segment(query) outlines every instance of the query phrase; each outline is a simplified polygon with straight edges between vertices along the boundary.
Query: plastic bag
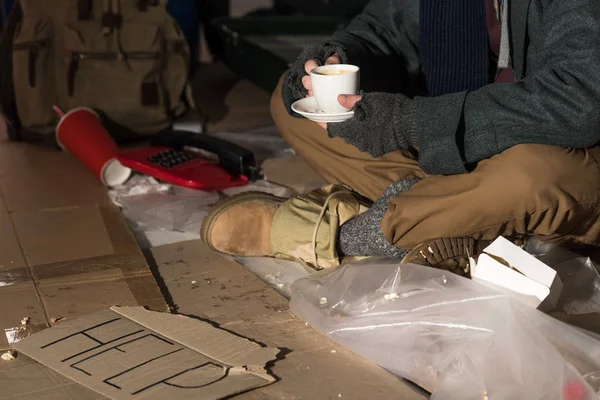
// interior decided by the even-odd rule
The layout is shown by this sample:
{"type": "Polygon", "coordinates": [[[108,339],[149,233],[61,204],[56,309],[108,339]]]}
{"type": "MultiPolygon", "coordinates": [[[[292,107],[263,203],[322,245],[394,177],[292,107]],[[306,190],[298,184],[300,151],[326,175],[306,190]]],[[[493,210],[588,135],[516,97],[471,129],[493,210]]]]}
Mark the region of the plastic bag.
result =
{"type": "Polygon", "coordinates": [[[128,221],[134,223],[137,230],[154,230],[180,232],[199,232],[203,220],[209,212],[211,206],[219,200],[219,195],[215,192],[205,192],[173,187],[168,193],[150,193],[126,197],[119,200],[122,206],[123,214],[128,221]]]}
{"type": "Polygon", "coordinates": [[[123,214],[133,231],[158,231],[198,233],[204,217],[208,214],[210,207],[218,201],[220,197],[217,192],[207,192],[172,186],[167,184],[158,183],[154,178],[142,176],[136,176],[125,185],[109,192],[109,196],[116,205],[122,208],[123,214]]]}
{"type": "Polygon", "coordinates": [[[579,400],[596,398],[595,390],[583,379],[586,374],[592,383],[600,370],[600,342],[576,328],[571,327],[478,283],[441,270],[413,265],[398,265],[397,260],[370,261],[345,265],[334,270],[321,272],[295,282],[292,287],[291,308],[293,312],[333,340],[398,375],[414,382],[432,393],[432,399],[495,399],[556,399],[579,400]]]}
{"type": "Polygon", "coordinates": [[[546,264],[556,270],[563,283],[563,287],[560,299],[556,307],[556,311],[563,311],[570,315],[575,315],[595,313],[600,313],[600,274],[597,265],[588,257],[583,257],[568,250],[552,244],[545,244],[537,240],[532,239],[527,246],[527,251],[546,264]]]}
{"type": "Polygon", "coordinates": [[[160,183],[155,179],[151,177],[137,174],[135,174],[123,185],[115,187],[108,191],[108,196],[115,205],[122,207],[122,199],[132,196],[151,193],[168,193],[171,189],[171,185],[160,183]]]}

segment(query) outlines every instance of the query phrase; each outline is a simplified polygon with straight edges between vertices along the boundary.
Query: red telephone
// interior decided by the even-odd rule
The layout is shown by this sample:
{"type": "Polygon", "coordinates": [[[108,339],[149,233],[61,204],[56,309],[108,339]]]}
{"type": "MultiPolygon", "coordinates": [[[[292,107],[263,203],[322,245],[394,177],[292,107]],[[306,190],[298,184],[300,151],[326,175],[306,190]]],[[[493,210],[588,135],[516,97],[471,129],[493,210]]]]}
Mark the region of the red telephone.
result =
{"type": "Polygon", "coordinates": [[[246,185],[250,181],[256,180],[257,176],[256,162],[252,152],[232,143],[216,138],[196,133],[179,131],[171,131],[158,135],[152,139],[149,146],[145,146],[123,150],[117,158],[125,166],[133,170],[156,178],[162,181],[176,185],[201,190],[222,190],[227,188],[246,185]],[[218,163],[213,162],[197,151],[202,150],[218,156],[218,163]]]}

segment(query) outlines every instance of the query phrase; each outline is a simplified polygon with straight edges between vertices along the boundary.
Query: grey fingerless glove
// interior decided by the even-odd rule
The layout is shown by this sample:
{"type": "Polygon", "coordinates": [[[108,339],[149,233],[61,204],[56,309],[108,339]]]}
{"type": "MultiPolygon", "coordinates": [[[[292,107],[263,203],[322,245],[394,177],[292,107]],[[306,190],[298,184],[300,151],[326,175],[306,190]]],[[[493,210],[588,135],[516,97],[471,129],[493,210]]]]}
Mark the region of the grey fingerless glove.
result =
{"type": "Polygon", "coordinates": [[[291,114],[291,105],[298,100],[306,97],[307,92],[302,83],[302,78],[307,75],[305,68],[306,61],[315,60],[318,65],[324,65],[327,59],[336,53],[343,63],[347,63],[347,59],[345,51],[339,46],[335,45],[322,44],[304,50],[285,74],[283,83],[282,94],[283,100],[287,109],[291,114]]]}
{"type": "Polygon", "coordinates": [[[362,94],[362,99],[354,105],[354,117],[341,123],[331,123],[327,125],[329,137],[340,137],[363,152],[367,152],[374,157],[380,157],[388,153],[402,149],[418,147],[418,135],[416,123],[416,108],[413,100],[401,94],[379,93],[362,94]]]}

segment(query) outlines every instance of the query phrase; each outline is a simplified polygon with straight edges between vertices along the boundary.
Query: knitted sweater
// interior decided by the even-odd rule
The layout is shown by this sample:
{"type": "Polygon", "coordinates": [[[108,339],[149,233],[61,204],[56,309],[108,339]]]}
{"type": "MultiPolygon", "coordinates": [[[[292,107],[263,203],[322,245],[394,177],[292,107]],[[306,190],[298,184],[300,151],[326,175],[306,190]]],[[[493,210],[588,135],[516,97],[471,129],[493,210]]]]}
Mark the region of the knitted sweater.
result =
{"type": "Polygon", "coordinates": [[[403,93],[415,99],[417,125],[419,140],[419,162],[422,169],[429,174],[454,174],[466,172],[480,160],[488,158],[518,144],[525,143],[539,143],[575,148],[591,147],[600,143],[600,67],[600,3],[596,0],[507,0],[510,44],[510,65],[514,71],[515,81],[508,83],[494,83],[475,90],[467,90],[435,96],[428,96],[419,51],[419,0],[372,0],[362,13],[352,21],[346,29],[335,34],[329,43],[343,49],[348,61],[361,66],[361,85],[366,93],[375,91],[403,93]]]}

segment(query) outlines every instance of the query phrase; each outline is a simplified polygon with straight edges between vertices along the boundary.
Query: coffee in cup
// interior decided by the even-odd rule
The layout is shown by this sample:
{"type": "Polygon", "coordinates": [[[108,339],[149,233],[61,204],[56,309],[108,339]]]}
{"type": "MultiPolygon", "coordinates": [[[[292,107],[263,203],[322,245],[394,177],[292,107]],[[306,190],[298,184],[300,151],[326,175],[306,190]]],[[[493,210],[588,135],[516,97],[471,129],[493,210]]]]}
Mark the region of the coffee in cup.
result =
{"type": "Polygon", "coordinates": [[[315,72],[316,74],[321,75],[341,75],[354,72],[352,70],[344,69],[325,69],[319,72],[315,72]]]}
{"type": "Polygon", "coordinates": [[[338,100],[338,96],[342,94],[351,95],[358,94],[360,81],[359,70],[357,66],[345,64],[336,64],[318,67],[312,70],[310,75],[313,94],[319,107],[322,112],[329,114],[345,113],[350,110],[341,105],[338,100]]]}

